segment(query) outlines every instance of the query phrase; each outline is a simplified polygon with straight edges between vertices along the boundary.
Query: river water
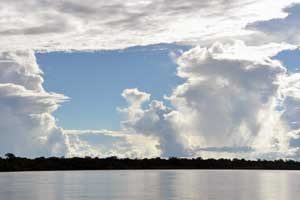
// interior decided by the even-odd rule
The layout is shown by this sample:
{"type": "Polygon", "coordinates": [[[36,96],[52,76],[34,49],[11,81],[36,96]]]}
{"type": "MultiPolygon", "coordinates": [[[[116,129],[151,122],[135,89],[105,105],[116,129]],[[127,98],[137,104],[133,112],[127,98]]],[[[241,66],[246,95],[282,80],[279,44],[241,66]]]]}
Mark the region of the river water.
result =
{"type": "Polygon", "coordinates": [[[296,171],[272,171],[254,170],[250,171],[242,170],[144,170],[127,170],[121,171],[118,170],[114,171],[67,171],[45,172],[22,172],[0,173],[0,200],[102,200],[202,200],[292,200],[299,199],[300,191],[300,172],[296,171]]]}

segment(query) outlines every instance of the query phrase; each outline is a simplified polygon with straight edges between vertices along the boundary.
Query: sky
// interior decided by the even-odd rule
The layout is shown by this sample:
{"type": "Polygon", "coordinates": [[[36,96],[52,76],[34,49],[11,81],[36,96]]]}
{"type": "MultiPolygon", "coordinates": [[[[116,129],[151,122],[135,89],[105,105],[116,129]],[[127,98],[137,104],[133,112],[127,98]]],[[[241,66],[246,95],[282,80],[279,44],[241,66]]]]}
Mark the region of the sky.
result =
{"type": "Polygon", "coordinates": [[[226,1],[222,0],[186,1],[173,0],[125,1],[114,0],[110,1],[44,0],[0,2],[0,154],[11,152],[20,156],[94,156],[103,157],[112,156],[136,158],[153,157],[197,157],[262,159],[293,159],[300,160],[300,36],[300,0],[259,1],[239,0],[226,1]]]}

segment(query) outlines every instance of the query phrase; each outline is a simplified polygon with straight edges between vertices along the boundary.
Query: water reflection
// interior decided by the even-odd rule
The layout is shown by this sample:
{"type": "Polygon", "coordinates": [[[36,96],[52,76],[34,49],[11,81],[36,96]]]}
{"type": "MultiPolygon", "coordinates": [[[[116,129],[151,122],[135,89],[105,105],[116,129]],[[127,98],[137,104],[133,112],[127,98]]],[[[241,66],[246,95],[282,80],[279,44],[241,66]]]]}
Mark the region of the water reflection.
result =
{"type": "Polygon", "coordinates": [[[84,171],[62,172],[42,172],[0,173],[0,199],[7,200],[33,200],[38,199],[51,200],[55,199],[66,200],[115,200],[119,199],[126,200],[164,200],[168,199],[177,200],[198,200],[202,199],[209,200],[253,200],[296,199],[300,191],[300,172],[296,171],[240,171],[190,170],[142,170],[138,171],[84,171]]]}

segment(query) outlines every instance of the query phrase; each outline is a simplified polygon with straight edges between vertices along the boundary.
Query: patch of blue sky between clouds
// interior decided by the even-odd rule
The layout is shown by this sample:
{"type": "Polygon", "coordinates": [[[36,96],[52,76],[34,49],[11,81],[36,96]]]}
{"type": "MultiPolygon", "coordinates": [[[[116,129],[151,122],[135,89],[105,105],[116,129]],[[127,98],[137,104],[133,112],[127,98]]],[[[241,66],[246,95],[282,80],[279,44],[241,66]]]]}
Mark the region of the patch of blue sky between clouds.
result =
{"type": "Polygon", "coordinates": [[[189,46],[183,46],[172,44],[162,44],[143,47],[134,47],[122,50],[89,52],[76,52],[68,53],[64,52],[46,53],[36,53],[38,63],[44,72],[44,86],[47,91],[62,93],[71,98],[69,102],[64,103],[56,112],[55,115],[58,120],[58,125],[68,129],[118,129],[120,124],[121,116],[116,109],[118,107],[123,107],[127,104],[121,96],[122,91],[127,88],[136,88],[151,94],[151,99],[163,99],[163,95],[169,95],[174,87],[184,81],[176,76],[176,65],[170,56],[170,52],[189,49],[189,46]]]}
{"type": "Polygon", "coordinates": [[[288,50],[280,52],[280,53],[273,58],[280,60],[286,68],[287,68],[288,72],[292,73],[299,72],[300,70],[300,49],[295,49],[297,50],[288,50]]]}

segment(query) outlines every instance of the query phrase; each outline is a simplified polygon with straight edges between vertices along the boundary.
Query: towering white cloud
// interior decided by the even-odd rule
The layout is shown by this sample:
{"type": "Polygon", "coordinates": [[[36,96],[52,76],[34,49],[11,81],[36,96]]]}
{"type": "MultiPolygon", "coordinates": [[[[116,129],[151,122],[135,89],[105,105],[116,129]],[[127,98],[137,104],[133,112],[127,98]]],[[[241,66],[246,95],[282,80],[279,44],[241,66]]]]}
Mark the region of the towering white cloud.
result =
{"type": "Polygon", "coordinates": [[[33,51],[19,51],[15,52],[1,52],[0,55],[0,138],[0,154],[11,152],[20,155],[34,156],[55,155],[64,155],[66,151],[62,130],[55,125],[55,118],[50,114],[58,108],[60,102],[66,100],[65,96],[58,94],[44,92],[42,85],[43,80],[42,73],[36,63],[33,51]]]}
{"type": "MultiPolygon", "coordinates": [[[[128,120],[123,122],[124,129],[136,133],[154,136],[158,138],[164,156],[193,156],[197,155],[208,156],[216,152],[238,155],[262,157],[283,155],[287,157],[294,155],[298,147],[291,146],[290,142],[295,138],[295,130],[299,127],[292,126],[295,119],[287,118],[295,112],[296,106],[287,102],[289,97],[298,98],[299,91],[297,75],[289,76],[280,62],[270,58],[278,52],[291,46],[273,44],[257,47],[250,47],[241,42],[237,42],[233,45],[224,45],[217,43],[209,48],[196,47],[184,53],[176,59],[178,65],[178,76],[186,80],[184,84],[177,86],[167,100],[171,102],[173,108],[167,108],[162,102],[154,101],[145,109],[138,108],[139,116],[131,114],[137,112],[127,108],[128,120]]],[[[144,102],[137,100],[139,105],[144,102]]]]}

